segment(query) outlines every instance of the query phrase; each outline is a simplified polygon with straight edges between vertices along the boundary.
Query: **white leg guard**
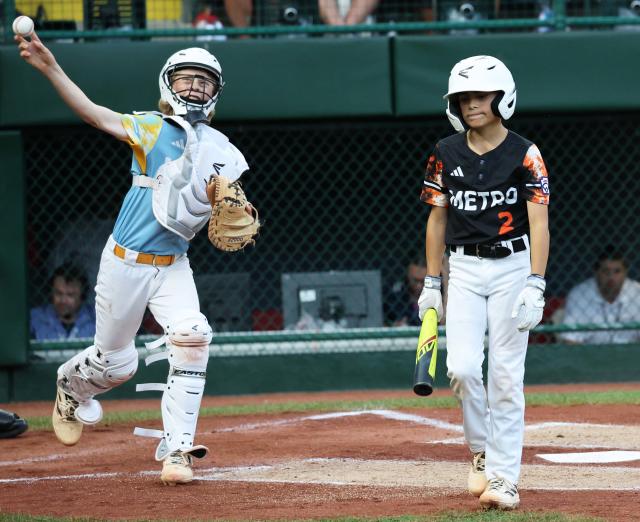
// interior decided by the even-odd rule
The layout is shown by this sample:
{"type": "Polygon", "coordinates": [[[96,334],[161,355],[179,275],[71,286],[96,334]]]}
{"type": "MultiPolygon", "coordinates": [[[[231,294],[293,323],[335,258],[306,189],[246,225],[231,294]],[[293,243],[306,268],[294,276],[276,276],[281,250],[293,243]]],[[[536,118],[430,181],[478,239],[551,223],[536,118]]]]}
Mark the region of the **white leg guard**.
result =
{"type": "Polygon", "coordinates": [[[212,331],[204,315],[199,314],[192,318],[181,321],[168,329],[167,341],[170,368],[166,387],[162,397],[163,439],[157,449],[156,454],[157,460],[162,460],[170,453],[178,450],[187,451],[192,448],[195,434],[201,400],[205,386],[206,368],[209,356],[209,344],[212,338],[212,331]]]}
{"type": "Polygon", "coordinates": [[[103,353],[94,346],[90,346],[59,367],[57,385],[80,403],[88,402],[96,395],[107,391],[131,379],[137,370],[138,356],[133,340],[129,345],[115,352],[103,353]]]}

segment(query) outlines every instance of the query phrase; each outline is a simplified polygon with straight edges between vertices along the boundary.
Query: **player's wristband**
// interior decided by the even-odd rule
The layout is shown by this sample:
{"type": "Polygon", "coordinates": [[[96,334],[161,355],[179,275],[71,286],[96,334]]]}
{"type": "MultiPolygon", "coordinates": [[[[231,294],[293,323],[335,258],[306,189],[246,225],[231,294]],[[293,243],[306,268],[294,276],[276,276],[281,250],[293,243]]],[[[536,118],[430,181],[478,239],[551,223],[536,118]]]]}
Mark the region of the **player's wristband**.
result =
{"type": "Polygon", "coordinates": [[[527,279],[527,285],[538,289],[544,292],[546,288],[546,281],[544,277],[538,274],[530,274],[527,279]]]}
{"type": "Polygon", "coordinates": [[[426,276],[424,279],[424,288],[430,288],[440,290],[441,288],[441,282],[442,278],[439,276],[426,276]]]}

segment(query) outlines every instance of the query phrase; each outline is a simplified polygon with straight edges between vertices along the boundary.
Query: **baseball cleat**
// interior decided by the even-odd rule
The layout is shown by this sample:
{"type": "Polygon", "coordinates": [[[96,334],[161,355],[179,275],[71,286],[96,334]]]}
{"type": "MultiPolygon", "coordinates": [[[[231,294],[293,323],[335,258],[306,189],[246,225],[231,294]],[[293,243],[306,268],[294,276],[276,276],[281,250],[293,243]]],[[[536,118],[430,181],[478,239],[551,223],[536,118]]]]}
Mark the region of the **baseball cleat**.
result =
{"type": "Polygon", "coordinates": [[[482,507],[486,509],[492,508],[496,508],[504,510],[512,510],[518,507],[520,500],[518,490],[516,485],[505,479],[499,478],[495,478],[488,481],[487,489],[482,494],[479,499],[482,507]]]}
{"type": "Polygon", "coordinates": [[[485,473],[485,451],[474,454],[470,470],[468,476],[468,489],[470,493],[476,497],[480,497],[487,487],[487,479],[485,473]]]}
{"type": "Polygon", "coordinates": [[[163,461],[163,467],[161,475],[161,481],[166,485],[173,486],[190,482],[193,480],[192,460],[192,456],[188,453],[180,451],[176,451],[169,454],[163,461]]]}
{"type": "Polygon", "coordinates": [[[177,484],[184,484],[193,481],[193,472],[192,468],[193,462],[193,458],[204,458],[208,452],[208,448],[202,445],[198,445],[186,451],[178,450],[170,453],[163,461],[163,467],[161,475],[161,480],[165,485],[174,486],[177,484]]]}
{"type": "Polygon", "coordinates": [[[57,387],[56,399],[52,416],[52,423],[54,432],[58,440],[62,443],[69,446],[74,445],[78,442],[82,434],[83,424],[74,415],[79,403],[67,394],[59,387],[57,387]]]}

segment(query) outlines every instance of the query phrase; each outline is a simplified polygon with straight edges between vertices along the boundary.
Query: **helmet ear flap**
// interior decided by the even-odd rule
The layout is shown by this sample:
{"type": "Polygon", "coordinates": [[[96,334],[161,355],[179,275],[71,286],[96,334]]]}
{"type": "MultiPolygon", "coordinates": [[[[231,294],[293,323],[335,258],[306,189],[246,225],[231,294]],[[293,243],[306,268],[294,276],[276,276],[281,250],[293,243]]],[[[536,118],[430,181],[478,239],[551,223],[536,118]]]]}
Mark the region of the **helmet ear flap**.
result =
{"type": "Polygon", "coordinates": [[[498,91],[498,92],[494,98],[491,103],[491,107],[492,111],[495,116],[502,117],[499,106],[504,97],[504,92],[500,91],[498,91]]]}
{"type": "Polygon", "coordinates": [[[453,95],[448,98],[448,104],[447,108],[446,113],[450,122],[454,128],[458,132],[464,132],[468,127],[465,123],[461,113],[460,105],[457,96],[453,95]]]}

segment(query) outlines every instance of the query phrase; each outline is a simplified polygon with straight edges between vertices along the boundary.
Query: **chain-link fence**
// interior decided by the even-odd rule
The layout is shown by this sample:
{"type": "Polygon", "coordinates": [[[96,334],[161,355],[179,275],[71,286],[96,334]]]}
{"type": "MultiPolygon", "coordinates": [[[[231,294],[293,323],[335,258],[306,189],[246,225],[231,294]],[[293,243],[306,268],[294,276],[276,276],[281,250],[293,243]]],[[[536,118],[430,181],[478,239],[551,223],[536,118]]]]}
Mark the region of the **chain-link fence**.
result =
{"type": "Polygon", "coordinates": [[[515,0],[509,1],[489,0],[6,0],[0,4],[0,14],[5,42],[13,38],[10,28],[14,15],[23,14],[34,18],[36,29],[42,37],[73,41],[79,38],[185,38],[203,40],[243,37],[304,37],[343,33],[363,35],[397,33],[435,34],[439,33],[474,34],[485,32],[567,30],[573,28],[607,28],[613,26],[620,30],[638,30],[640,26],[640,0],[515,0]]]}
{"type": "MultiPolygon", "coordinates": [[[[220,127],[244,153],[252,169],[243,180],[249,198],[260,211],[264,226],[255,248],[231,255],[214,250],[203,232],[194,239],[189,253],[204,312],[218,332],[304,329],[331,331],[343,328],[418,324],[411,313],[411,280],[423,277],[421,262],[428,209],[419,199],[426,156],[437,140],[453,132],[444,116],[436,119],[363,122],[326,122],[225,125],[220,127]]],[[[552,241],[544,322],[561,322],[568,292],[577,284],[594,276],[594,263],[608,247],[624,256],[624,261],[611,254],[601,267],[598,288],[593,280],[578,298],[578,307],[585,306],[578,323],[614,323],[640,321],[640,291],[628,279],[618,296],[616,291],[628,264],[628,278],[638,278],[637,198],[640,191],[640,113],[534,116],[516,115],[509,127],[537,143],[548,165],[552,197],[550,211],[552,241]]],[[[68,262],[81,266],[89,281],[86,299],[91,305],[99,257],[130,183],[131,152],[126,145],[85,126],[58,128],[31,128],[24,131],[28,202],[28,223],[31,305],[47,304],[51,298],[51,277],[57,267],[68,262]]],[[[616,342],[638,337],[638,333],[604,332],[581,342],[616,342]]],[[[140,334],[160,332],[150,316],[146,318],[140,334]]],[[[540,342],[553,340],[550,334],[537,334],[533,339],[540,342]]]]}

